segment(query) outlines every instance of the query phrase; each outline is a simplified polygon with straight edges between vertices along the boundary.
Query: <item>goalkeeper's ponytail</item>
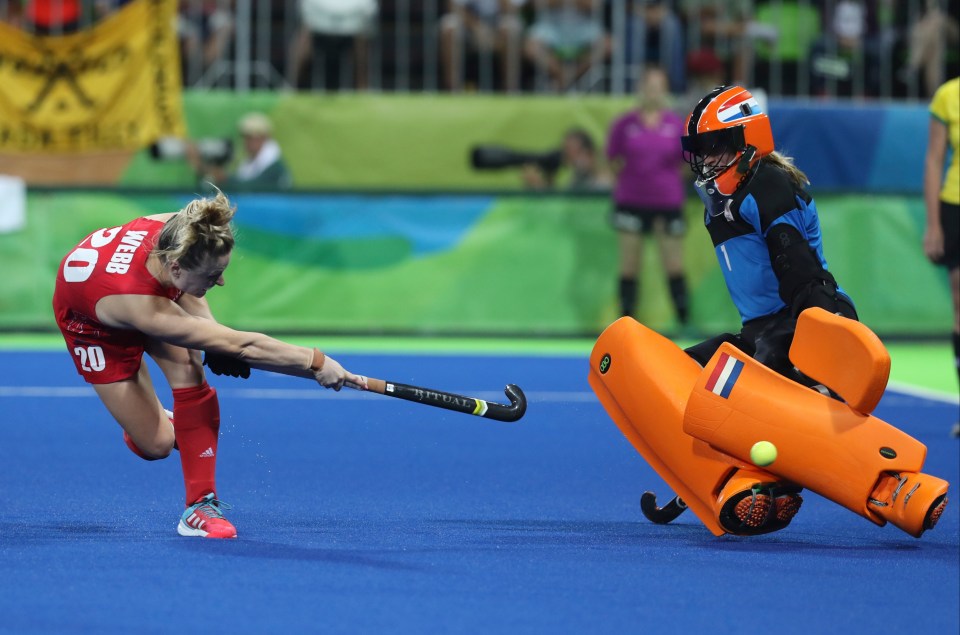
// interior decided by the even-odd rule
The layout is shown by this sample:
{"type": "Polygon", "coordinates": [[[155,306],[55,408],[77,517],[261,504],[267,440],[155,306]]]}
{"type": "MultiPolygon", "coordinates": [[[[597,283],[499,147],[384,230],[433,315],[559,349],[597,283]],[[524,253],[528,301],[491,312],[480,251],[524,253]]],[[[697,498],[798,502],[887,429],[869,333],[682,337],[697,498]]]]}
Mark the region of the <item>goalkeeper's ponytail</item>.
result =
{"type": "Polygon", "coordinates": [[[796,188],[800,189],[806,189],[810,184],[807,175],[794,164],[792,158],[781,153],[774,151],[762,159],[769,164],[773,164],[785,172],[796,188]]]}
{"type": "Polygon", "coordinates": [[[217,257],[227,254],[233,249],[235,242],[231,221],[235,213],[236,209],[224,194],[218,190],[216,197],[195,199],[165,224],[158,237],[154,252],[165,262],[176,261],[185,269],[189,270],[197,268],[209,257],[217,257]]]}

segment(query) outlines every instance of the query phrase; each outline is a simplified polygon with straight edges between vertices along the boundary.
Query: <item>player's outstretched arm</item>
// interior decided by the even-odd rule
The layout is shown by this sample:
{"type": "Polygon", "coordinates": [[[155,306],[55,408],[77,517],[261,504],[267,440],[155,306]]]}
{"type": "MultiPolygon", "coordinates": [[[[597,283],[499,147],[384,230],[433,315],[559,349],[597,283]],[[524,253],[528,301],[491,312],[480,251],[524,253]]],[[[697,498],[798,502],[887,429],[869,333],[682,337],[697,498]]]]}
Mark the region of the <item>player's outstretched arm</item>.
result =
{"type": "Polygon", "coordinates": [[[339,390],[346,381],[368,389],[365,377],[347,371],[335,360],[314,349],[290,344],[261,333],[234,330],[211,319],[192,315],[168,299],[155,296],[119,295],[106,297],[97,304],[98,318],[106,324],[120,328],[135,329],[151,337],[180,347],[211,352],[243,361],[251,367],[287,375],[313,379],[325,387],[339,390]]]}
{"type": "MultiPolygon", "coordinates": [[[[203,365],[216,375],[220,376],[225,375],[233,377],[246,379],[250,377],[250,365],[242,360],[210,351],[203,351],[203,365]]],[[[205,297],[198,297],[188,294],[184,294],[175,302],[182,308],[191,315],[216,321],[208,303],[205,297]]]]}

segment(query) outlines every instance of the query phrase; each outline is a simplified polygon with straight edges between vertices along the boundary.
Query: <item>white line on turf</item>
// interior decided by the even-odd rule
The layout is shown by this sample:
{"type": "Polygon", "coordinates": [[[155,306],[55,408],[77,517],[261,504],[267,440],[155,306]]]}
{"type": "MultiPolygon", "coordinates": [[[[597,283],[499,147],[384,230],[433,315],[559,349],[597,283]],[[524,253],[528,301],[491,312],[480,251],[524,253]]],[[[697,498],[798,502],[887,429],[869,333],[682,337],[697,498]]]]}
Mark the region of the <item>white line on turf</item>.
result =
{"type": "Polygon", "coordinates": [[[0,397],[13,397],[64,398],[87,397],[96,397],[96,394],[92,388],[86,386],[74,387],[23,386],[0,386],[0,397]]]}
{"type": "MultiPolygon", "coordinates": [[[[322,400],[329,399],[344,400],[377,398],[377,395],[346,389],[339,392],[315,389],[232,389],[218,388],[218,393],[226,398],[247,399],[297,400],[322,400]]],[[[96,393],[91,387],[0,386],[0,397],[41,398],[79,398],[96,397],[96,393]]],[[[524,393],[529,401],[541,402],[570,403],[596,402],[594,393],[586,391],[534,391],[524,393]]],[[[506,402],[507,398],[503,392],[486,391],[450,390],[449,392],[465,395],[492,402],[506,402]]]]}
{"type": "MultiPolygon", "coordinates": [[[[346,389],[338,393],[331,391],[312,389],[274,389],[242,388],[238,389],[218,388],[218,392],[225,397],[244,399],[297,400],[352,399],[365,399],[376,398],[376,395],[346,389]]],[[[96,396],[94,390],[87,386],[68,387],[64,386],[0,386],[0,397],[21,398],[88,398],[96,396]]],[[[891,381],[885,399],[901,399],[905,397],[921,398],[943,403],[954,404],[960,403],[957,396],[937,391],[891,381]]],[[[594,393],[587,391],[524,391],[528,401],[547,403],[584,403],[597,401],[594,393]]],[[[504,402],[506,398],[503,392],[490,391],[450,390],[448,392],[465,395],[492,402],[504,402]]]]}
{"type": "Polygon", "coordinates": [[[909,396],[922,398],[952,404],[956,404],[960,403],[960,398],[956,395],[952,395],[944,392],[911,385],[898,382],[888,382],[888,391],[899,393],[909,396]]]}

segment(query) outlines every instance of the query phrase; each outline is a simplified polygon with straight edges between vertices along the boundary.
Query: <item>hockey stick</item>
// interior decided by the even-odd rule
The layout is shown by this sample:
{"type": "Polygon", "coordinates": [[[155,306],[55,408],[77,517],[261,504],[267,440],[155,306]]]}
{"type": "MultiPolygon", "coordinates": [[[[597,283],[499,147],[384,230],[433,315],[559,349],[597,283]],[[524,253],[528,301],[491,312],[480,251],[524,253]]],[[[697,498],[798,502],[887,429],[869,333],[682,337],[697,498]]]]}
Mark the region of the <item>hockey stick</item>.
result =
{"type": "Polygon", "coordinates": [[[661,508],[657,506],[656,496],[653,492],[645,491],[641,498],[641,509],[645,517],[652,522],[656,524],[666,524],[675,519],[687,509],[687,505],[680,497],[676,496],[661,508]]]}
{"type": "MultiPolygon", "coordinates": [[[[367,383],[371,392],[445,409],[504,422],[513,422],[519,420],[525,413],[527,405],[526,397],[520,387],[514,384],[508,384],[504,391],[510,401],[510,405],[502,404],[422,387],[396,383],[374,378],[367,378],[367,383]]],[[[348,382],[347,387],[357,387],[348,382]]]]}

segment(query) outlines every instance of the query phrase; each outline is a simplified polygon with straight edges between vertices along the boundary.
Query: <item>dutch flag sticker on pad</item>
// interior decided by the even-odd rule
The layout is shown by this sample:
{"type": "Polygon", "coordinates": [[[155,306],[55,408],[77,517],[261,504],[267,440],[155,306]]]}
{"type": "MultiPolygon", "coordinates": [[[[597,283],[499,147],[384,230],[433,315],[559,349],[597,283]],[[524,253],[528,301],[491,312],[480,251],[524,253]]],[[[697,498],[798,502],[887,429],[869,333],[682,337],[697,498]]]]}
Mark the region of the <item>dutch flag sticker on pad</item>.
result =
{"type": "Polygon", "coordinates": [[[744,366],[744,363],[726,353],[722,353],[705,386],[705,389],[724,398],[728,397],[744,366]]]}

